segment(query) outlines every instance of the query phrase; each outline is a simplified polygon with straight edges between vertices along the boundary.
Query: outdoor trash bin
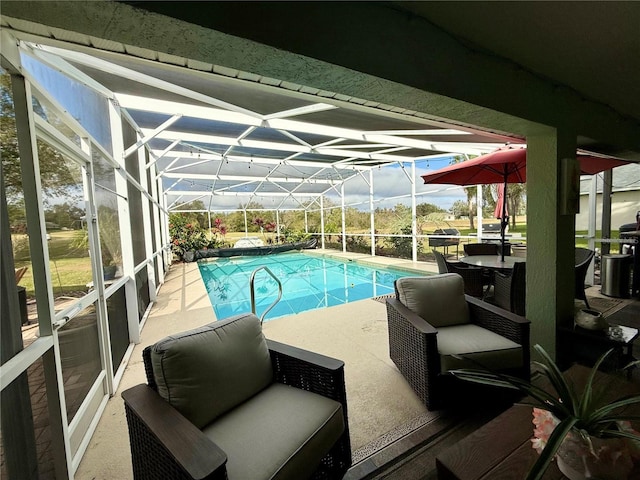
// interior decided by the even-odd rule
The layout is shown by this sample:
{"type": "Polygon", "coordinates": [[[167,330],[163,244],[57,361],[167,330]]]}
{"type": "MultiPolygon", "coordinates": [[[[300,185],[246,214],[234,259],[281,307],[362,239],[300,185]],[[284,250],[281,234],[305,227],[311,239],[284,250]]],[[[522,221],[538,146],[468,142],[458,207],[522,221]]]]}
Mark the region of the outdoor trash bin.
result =
{"type": "Polygon", "coordinates": [[[615,254],[602,255],[601,268],[601,293],[608,296],[620,298],[628,298],[630,293],[630,283],[629,285],[630,275],[631,255],[615,254]]]}

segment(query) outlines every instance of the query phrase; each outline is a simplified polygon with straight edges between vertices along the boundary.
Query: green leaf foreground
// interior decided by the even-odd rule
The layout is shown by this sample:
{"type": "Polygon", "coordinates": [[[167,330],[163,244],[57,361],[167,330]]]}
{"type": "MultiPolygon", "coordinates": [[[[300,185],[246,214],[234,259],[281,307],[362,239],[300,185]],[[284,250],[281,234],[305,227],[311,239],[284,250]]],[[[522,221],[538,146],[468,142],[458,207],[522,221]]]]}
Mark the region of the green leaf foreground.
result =
{"type": "MultiPolygon", "coordinates": [[[[555,394],[520,378],[484,369],[459,369],[448,372],[461,380],[487,385],[518,390],[529,397],[519,404],[550,411],[560,422],[552,432],[545,447],[527,475],[526,480],[536,480],[541,479],[567,434],[574,429],[581,436],[587,435],[598,438],[621,438],[640,443],[640,434],[621,430],[616,422],[631,422],[640,420],[640,415],[626,414],[620,410],[631,405],[640,404],[640,395],[628,395],[603,405],[603,395],[609,391],[606,385],[594,389],[594,383],[597,371],[613,350],[609,350],[600,357],[591,370],[582,391],[578,392],[572,382],[567,381],[554,361],[540,345],[535,345],[534,349],[541,357],[541,362],[532,362],[549,381],[555,394]]],[[[633,361],[622,370],[640,366],[640,361],[633,361]]]]}

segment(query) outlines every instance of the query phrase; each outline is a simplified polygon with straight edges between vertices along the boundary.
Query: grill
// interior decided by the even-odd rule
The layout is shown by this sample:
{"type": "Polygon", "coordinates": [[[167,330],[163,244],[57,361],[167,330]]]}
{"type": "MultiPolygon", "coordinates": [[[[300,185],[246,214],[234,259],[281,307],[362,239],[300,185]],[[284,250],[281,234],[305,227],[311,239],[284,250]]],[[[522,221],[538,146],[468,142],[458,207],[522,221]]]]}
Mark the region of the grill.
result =
{"type": "Polygon", "coordinates": [[[630,233],[640,230],[640,211],[638,211],[636,215],[636,223],[632,223],[621,225],[619,228],[619,238],[626,241],[620,244],[620,248],[621,254],[624,250],[633,255],[632,272],[632,280],[631,278],[632,292],[632,296],[640,295],[640,246],[638,243],[640,239],[637,235],[633,235],[630,233]]]}
{"type": "Polygon", "coordinates": [[[436,229],[431,235],[436,235],[442,237],[429,237],[429,247],[443,247],[444,253],[446,255],[448,255],[448,249],[451,245],[456,247],[456,258],[458,258],[458,248],[460,240],[459,238],[443,237],[446,235],[460,235],[459,229],[451,228],[446,228],[444,229],[436,229]]]}

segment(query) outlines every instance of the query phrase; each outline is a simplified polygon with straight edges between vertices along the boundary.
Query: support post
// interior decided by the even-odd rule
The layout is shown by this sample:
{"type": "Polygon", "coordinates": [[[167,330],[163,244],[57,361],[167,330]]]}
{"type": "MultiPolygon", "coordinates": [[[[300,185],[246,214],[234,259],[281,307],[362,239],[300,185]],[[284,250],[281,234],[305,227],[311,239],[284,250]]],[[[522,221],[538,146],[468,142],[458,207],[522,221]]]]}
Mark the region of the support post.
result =
{"type": "Polygon", "coordinates": [[[374,196],[373,175],[373,171],[371,168],[369,171],[369,198],[370,220],[370,232],[371,254],[374,257],[376,253],[375,218],[374,209],[374,196]]]}
{"type": "Polygon", "coordinates": [[[477,185],[477,191],[476,195],[477,199],[476,204],[476,219],[477,233],[478,243],[482,243],[483,219],[483,209],[482,211],[483,192],[482,185],[477,185]]]}
{"type": "MultiPolygon", "coordinates": [[[[608,170],[604,172],[603,179],[602,210],[601,238],[606,239],[611,239],[611,210],[612,188],[612,170],[608,170]]],[[[602,254],[606,254],[610,253],[610,243],[607,242],[602,244],[602,254]]]]}
{"type": "Polygon", "coordinates": [[[344,181],[341,185],[341,215],[342,237],[342,249],[343,253],[346,252],[346,219],[345,204],[344,181]]]}
{"type": "Polygon", "coordinates": [[[412,243],[412,261],[416,263],[418,258],[417,251],[417,217],[416,194],[416,187],[415,183],[416,173],[416,169],[415,162],[411,162],[411,175],[410,179],[411,187],[411,221],[412,243]]]}
{"type": "MultiPolygon", "coordinates": [[[[588,248],[595,251],[595,241],[597,226],[597,183],[598,175],[593,175],[591,178],[588,202],[588,248]]],[[[595,275],[594,268],[595,262],[592,262],[589,267],[585,280],[587,284],[594,285],[595,283],[595,275]]]]}
{"type": "Polygon", "coordinates": [[[324,196],[320,196],[320,209],[321,231],[321,246],[324,251],[325,248],[325,234],[324,213],[324,196]]]}
{"type": "Polygon", "coordinates": [[[554,129],[548,129],[538,134],[527,138],[527,182],[528,192],[527,213],[528,225],[536,227],[529,228],[527,234],[529,252],[527,266],[526,285],[527,317],[531,322],[531,345],[541,344],[552,357],[563,345],[556,345],[556,327],[562,325],[573,326],[575,270],[575,213],[571,213],[570,202],[563,206],[561,198],[572,198],[572,194],[567,196],[562,192],[574,192],[576,180],[579,187],[579,177],[563,176],[563,172],[577,172],[572,168],[576,163],[576,137],[569,132],[560,132],[554,129]]]}

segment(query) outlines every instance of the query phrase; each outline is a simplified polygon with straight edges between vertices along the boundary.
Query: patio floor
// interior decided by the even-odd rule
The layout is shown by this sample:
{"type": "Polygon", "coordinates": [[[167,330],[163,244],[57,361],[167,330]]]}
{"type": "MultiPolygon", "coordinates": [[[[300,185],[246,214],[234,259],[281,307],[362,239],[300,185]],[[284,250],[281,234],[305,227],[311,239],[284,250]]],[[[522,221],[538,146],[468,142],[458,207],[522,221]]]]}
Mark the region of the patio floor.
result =
{"type": "MultiPolygon", "coordinates": [[[[265,322],[263,329],[266,337],[344,360],[352,446],[355,459],[360,459],[440,415],[428,412],[406,383],[389,358],[386,325],[386,312],[384,303],[373,300],[364,300],[340,306],[306,312],[265,322]]],[[[141,353],[143,348],[172,333],[190,329],[216,320],[196,263],[184,264],[177,263],[172,266],[166,277],[141,333],[141,343],[136,345],[117,392],[110,400],[74,478],[81,480],[118,478],[123,480],[132,478],[128,437],[124,408],[120,395],[123,390],[145,381],[141,353]]],[[[438,272],[435,264],[323,250],[309,251],[318,255],[329,254],[340,258],[355,259],[375,265],[395,266],[420,272],[438,272]]]]}
{"type": "MultiPolygon", "coordinates": [[[[315,310],[266,322],[263,327],[266,337],[344,360],[349,418],[355,467],[346,476],[351,479],[368,477],[385,464],[422,452],[417,462],[396,463],[388,473],[395,478],[403,478],[402,467],[421,472],[414,478],[432,478],[434,448],[426,456],[423,451],[436,441],[440,449],[464,436],[499,412],[485,412],[481,415],[465,417],[446,411],[428,412],[389,359],[385,307],[383,301],[364,300],[327,309],[315,310]]],[[[124,480],[132,478],[127,428],[121,391],[145,381],[141,353],[143,348],[170,334],[212,322],[216,319],[196,264],[178,264],[173,265],[167,275],[141,334],[141,343],[136,345],[117,392],[110,400],[74,477],[80,480],[109,479],[116,478],[124,480]]],[[[332,251],[315,250],[310,253],[357,260],[377,265],[389,265],[422,272],[438,273],[436,264],[332,251]]]]}

